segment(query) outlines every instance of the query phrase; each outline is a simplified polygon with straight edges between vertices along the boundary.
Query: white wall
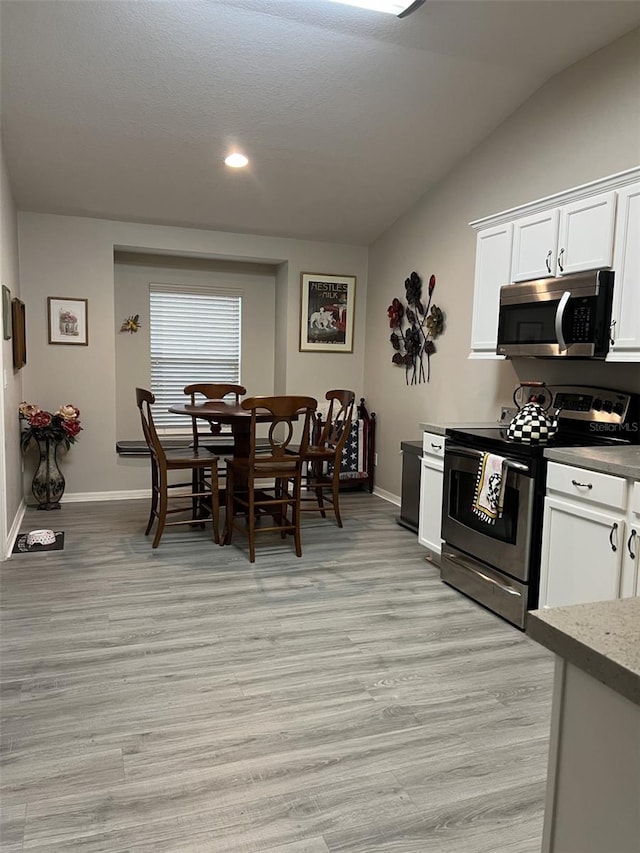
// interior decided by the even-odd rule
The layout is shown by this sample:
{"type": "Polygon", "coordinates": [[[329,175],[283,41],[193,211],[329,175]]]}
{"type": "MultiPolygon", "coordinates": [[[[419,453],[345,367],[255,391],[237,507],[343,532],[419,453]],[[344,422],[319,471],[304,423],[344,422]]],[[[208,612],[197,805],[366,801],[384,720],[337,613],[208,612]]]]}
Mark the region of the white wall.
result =
{"type": "Polygon", "coordinates": [[[398,452],[401,441],[420,438],[419,422],[496,419],[501,404],[509,404],[519,377],[555,382],[583,382],[640,391],[640,368],[636,365],[559,363],[527,360],[500,362],[466,360],[470,348],[475,246],[475,233],[468,222],[640,164],[640,30],[635,31],[553,78],[479,146],[457,168],[370,247],[367,304],[365,386],[369,407],[377,412],[379,461],[376,485],[396,495],[400,492],[401,460],[398,452]],[[406,387],[403,369],[392,366],[387,309],[394,296],[404,300],[404,279],[415,269],[426,283],[433,272],[437,279],[434,302],[446,312],[446,331],[436,342],[437,351],[431,359],[431,383],[406,387]]]}
{"type": "MultiPolygon", "coordinates": [[[[3,415],[3,426],[0,453],[0,559],[6,559],[13,539],[12,529],[17,530],[23,501],[20,446],[19,441],[19,424],[17,410],[22,398],[21,372],[13,369],[12,340],[2,339],[0,349],[0,405],[3,415]]],[[[10,289],[12,298],[21,296],[18,257],[18,241],[16,211],[2,148],[0,143],[0,283],[10,289]]]]}
{"type": "MultiPolygon", "coordinates": [[[[71,217],[20,212],[19,224],[22,297],[26,304],[29,360],[23,371],[24,397],[46,409],[70,400],[81,409],[84,432],[60,464],[67,482],[65,497],[103,496],[124,491],[149,488],[148,464],[116,455],[118,396],[116,386],[117,347],[129,345],[116,334],[124,318],[115,312],[114,249],[276,265],[276,343],[268,358],[277,364],[272,385],[280,392],[309,394],[320,399],[330,387],[351,387],[360,395],[363,389],[367,254],[365,247],[321,243],[71,217]],[[298,352],[300,273],[309,270],[332,274],[348,274],[357,276],[354,353],[350,354],[302,353],[298,352]],[[89,346],[48,346],[46,314],[47,296],[88,298],[89,346]]],[[[257,346],[247,358],[265,358],[257,346]]]]}

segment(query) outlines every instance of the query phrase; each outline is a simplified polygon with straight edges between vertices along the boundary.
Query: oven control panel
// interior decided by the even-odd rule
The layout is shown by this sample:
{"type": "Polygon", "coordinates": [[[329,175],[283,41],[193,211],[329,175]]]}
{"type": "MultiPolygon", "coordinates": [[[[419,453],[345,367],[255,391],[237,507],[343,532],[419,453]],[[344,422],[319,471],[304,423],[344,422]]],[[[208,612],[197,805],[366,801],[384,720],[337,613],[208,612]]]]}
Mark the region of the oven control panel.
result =
{"type": "Polygon", "coordinates": [[[551,389],[553,393],[552,408],[561,410],[560,416],[568,418],[598,422],[623,423],[628,413],[631,398],[630,394],[599,388],[582,388],[570,386],[564,386],[551,389]]]}

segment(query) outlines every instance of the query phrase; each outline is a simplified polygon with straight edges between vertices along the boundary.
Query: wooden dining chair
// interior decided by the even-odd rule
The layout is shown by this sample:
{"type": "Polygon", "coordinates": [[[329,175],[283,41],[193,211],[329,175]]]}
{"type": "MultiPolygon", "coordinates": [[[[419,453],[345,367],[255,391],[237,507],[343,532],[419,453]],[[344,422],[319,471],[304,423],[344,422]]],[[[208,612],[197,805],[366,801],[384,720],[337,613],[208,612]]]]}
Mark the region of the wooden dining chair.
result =
{"type": "MultiPolygon", "coordinates": [[[[240,399],[246,392],[246,388],[242,385],[226,383],[193,383],[184,387],[183,393],[189,396],[191,405],[201,402],[200,397],[205,397],[204,403],[208,400],[223,400],[229,397],[229,402],[238,403],[240,399]]],[[[192,417],[192,445],[195,453],[200,449],[201,439],[206,443],[207,438],[206,434],[200,436],[198,424],[200,419],[192,417]]],[[[192,486],[194,494],[202,488],[203,471],[195,468],[192,475],[192,486]]],[[[220,436],[222,428],[220,422],[208,421],[211,436],[220,436]]],[[[229,437],[229,446],[233,443],[233,439],[229,437]]]]}
{"type": "Polygon", "coordinates": [[[301,511],[319,511],[324,519],[328,509],[334,513],[338,527],[343,527],[340,511],[339,498],[340,475],[343,451],[351,429],[355,399],[355,393],[349,390],[330,390],[324,395],[330,404],[325,421],[319,423],[318,433],[308,445],[303,454],[303,490],[301,500],[301,511]]]}
{"type": "Polygon", "coordinates": [[[212,523],[212,537],[216,544],[220,542],[219,521],[218,457],[206,450],[186,451],[182,449],[164,450],[155,427],[151,407],[155,401],[154,395],[148,390],[136,388],[136,400],[140,413],[143,432],[150,454],[152,487],[151,509],[145,535],[149,534],[156,518],[158,523],[152,546],[156,549],[166,526],[212,523]],[[192,471],[191,483],[169,483],[169,473],[176,470],[192,471]],[[166,521],[169,515],[190,513],[190,518],[173,521],[166,521]],[[188,500],[188,504],[177,504],[188,500]]]}
{"type": "MultiPolygon", "coordinates": [[[[229,397],[231,401],[237,404],[242,396],[246,394],[246,388],[241,385],[225,383],[196,383],[185,386],[183,390],[184,394],[189,395],[191,405],[201,402],[198,398],[198,395],[202,396],[207,400],[222,400],[229,397]]],[[[193,446],[194,450],[198,450],[200,441],[198,429],[198,418],[192,417],[193,446]]],[[[214,422],[210,422],[211,433],[215,435],[219,434],[221,430],[221,425],[214,422]]]]}
{"type": "Polygon", "coordinates": [[[302,555],[300,528],[300,503],[302,458],[307,446],[311,419],[318,403],[314,398],[305,396],[266,396],[248,398],[242,401],[241,406],[251,412],[249,458],[226,459],[227,472],[225,542],[231,545],[234,529],[248,535],[250,562],[255,562],[255,541],[257,532],[280,532],[282,539],[289,533],[294,535],[295,550],[298,557],[302,555]],[[302,441],[298,453],[288,453],[295,433],[295,421],[302,420],[302,441]],[[258,438],[257,432],[264,420],[267,415],[268,436],[266,440],[258,438]],[[256,526],[263,516],[271,516],[273,524],[256,526]]]}

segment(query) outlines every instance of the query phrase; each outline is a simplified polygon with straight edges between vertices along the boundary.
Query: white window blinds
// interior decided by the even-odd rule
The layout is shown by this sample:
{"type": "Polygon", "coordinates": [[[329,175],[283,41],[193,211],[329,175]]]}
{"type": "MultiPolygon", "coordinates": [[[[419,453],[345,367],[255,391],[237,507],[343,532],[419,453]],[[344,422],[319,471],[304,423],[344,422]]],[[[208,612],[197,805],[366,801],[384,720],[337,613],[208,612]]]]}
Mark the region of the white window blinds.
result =
{"type": "Polygon", "coordinates": [[[188,401],[182,392],[186,385],[199,382],[220,382],[240,384],[241,325],[241,293],[204,287],[150,284],[150,333],[151,389],[156,398],[153,413],[156,425],[161,428],[190,429],[190,422],[183,416],[170,414],[167,410],[170,406],[188,401]]]}

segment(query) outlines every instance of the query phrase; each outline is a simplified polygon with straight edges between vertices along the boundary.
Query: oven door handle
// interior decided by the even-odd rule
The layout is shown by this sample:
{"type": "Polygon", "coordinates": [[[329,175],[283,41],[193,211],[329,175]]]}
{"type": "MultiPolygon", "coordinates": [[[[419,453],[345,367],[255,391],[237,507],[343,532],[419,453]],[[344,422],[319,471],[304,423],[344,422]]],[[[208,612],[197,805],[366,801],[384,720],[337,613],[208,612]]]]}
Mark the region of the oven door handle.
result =
{"type": "Polygon", "coordinates": [[[456,555],[446,551],[446,557],[454,563],[459,563],[466,570],[478,576],[484,581],[489,583],[497,587],[502,591],[513,596],[522,597],[520,592],[516,589],[506,584],[501,583],[497,580],[477,569],[465,561],[459,560],[456,555]]]}
{"type": "MultiPolygon", "coordinates": [[[[445,455],[447,451],[469,457],[480,459],[483,455],[483,451],[478,450],[471,448],[462,447],[457,445],[445,445],[445,455]]],[[[509,459],[505,459],[505,467],[519,472],[530,473],[530,469],[526,464],[514,461],[509,459]]]]}
{"type": "Polygon", "coordinates": [[[501,583],[482,572],[474,568],[467,566],[466,569],[481,577],[485,581],[494,585],[506,593],[514,596],[521,597],[521,594],[517,590],[510,586],[501,583]]]}

